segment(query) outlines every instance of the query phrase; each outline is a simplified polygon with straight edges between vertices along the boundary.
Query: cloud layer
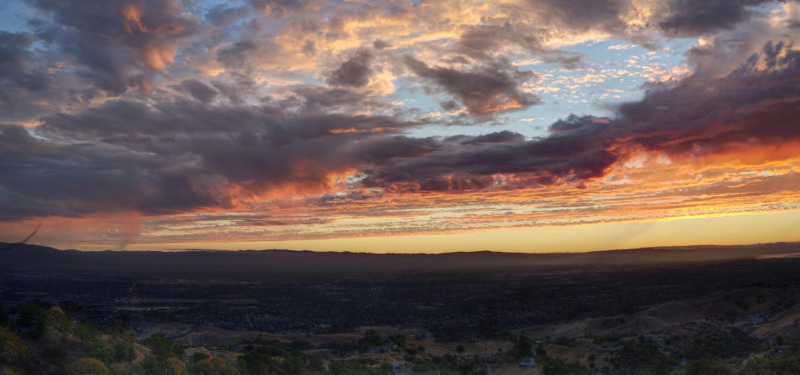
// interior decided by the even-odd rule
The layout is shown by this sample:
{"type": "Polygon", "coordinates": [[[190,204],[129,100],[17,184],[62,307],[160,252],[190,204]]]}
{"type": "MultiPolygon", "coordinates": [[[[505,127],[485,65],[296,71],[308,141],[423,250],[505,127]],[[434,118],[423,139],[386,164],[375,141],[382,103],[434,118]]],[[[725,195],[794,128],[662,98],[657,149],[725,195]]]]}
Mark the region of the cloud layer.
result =
{"type": "Polygon", "coordinates": [[[793,182],[800,157],[800,53],[794,43],[800,33],[797,3],[758,1],[492,1],[488,3],[376,1],[361,3],[329,1],[254,1],[238,6],[202,6],[180,1],[120,0],[91,5],[71,1],[32,0],[25,30],[0,31],[0,221],[12,224],[40,218],[86,219],[103,215],[139,215],[165,231],[166,221],[183,226],[191,215],[214,215],[214,221],[235,221],[244,227],[280,228],[283,237],[347,236],[359,233],[412,233],[423,231],[408,213],[431,204],[451,212],[453,222],[433,229],[438,231],[547,223],[559,221],[552,213],[494,209],[530,195],[566,206],[590,205],[587,200],[607,188],[626,210],[594,207],[598,214],[575,222],[644,219],[656,211],[636,206],[639,196],[667,196],[676,215],[707,204],[681,205],[688,195],[665,189],[664,184],[680,180],[689,189],[716,192],[730,188],[737,194],[721,196],[718,207],[725,212],[769,209],[755,203],[760,197],[794,196],[793,182]],[[649,75],[641,99],[595,104],[603,113],[571,113],[571,104],[554,102],[547,93],[603,81],[603,90],[623,90],[611,84],[611,74],[621,77],[642,59],[628,51],[626,66],[600,73],[587,54],[593,44],[614,39],[616,54],[633,48],[646,57],[698,37],[683,55],[687,73],[660,81],[649,75]],[[539,132],[523,132],[523,115],[533,118],[557,105],[568,109],[539,132]],[[462,215],[458,208],[486,200],[485,212],[462,215]],[[724,173],[739,175],[741,189],[727,186],[724,173]],[[368,217],[382,217],[380,226],[370,227],[368,217]],[[694,186],[689,175],[706,182],[694,186]]]}

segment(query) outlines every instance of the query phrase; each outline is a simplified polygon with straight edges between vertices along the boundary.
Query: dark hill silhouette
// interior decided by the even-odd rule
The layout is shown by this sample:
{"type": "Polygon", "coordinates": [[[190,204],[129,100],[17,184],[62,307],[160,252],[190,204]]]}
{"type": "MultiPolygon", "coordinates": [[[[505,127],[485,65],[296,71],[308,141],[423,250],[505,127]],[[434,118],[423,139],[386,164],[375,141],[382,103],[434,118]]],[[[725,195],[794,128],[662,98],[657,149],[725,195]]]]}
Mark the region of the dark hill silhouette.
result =
{"type": "Polygon", "coordinates": [[[765,257],[786,256],[800,252],[800,243],[774,243],[768,244],[737,246],[704,246],[649,248],[578,253],[557,253],[535,254],[493,252],[489,251],[434,254],[385,254],[275,250],[217,251],[199,250],[164,252],[156,251],[95,251],[59,250],[42,246],[22,244],[0,253],[0,272],[26,272],[108,276],[199,278],[223,278],[228,279],[285,277],[289,275],[304,277],[383,273],[448,272],[508,269],[523,270],[527,269],[544,271],[549,268],[608,266],[627,266],[754,259],[765,257]]]}

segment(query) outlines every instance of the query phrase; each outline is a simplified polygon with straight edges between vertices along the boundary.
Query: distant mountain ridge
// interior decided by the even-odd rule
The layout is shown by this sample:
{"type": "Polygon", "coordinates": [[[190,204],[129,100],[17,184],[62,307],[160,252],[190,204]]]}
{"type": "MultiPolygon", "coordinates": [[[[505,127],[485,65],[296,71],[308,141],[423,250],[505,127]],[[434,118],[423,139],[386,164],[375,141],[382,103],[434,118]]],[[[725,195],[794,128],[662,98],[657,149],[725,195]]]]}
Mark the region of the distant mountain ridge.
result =
{"type": "Polygon", "coordinates": [[[447,272],[490,270],[505,268],[517,270],[572,266],[590,267],[595,266],[628,266],[775,258],[800,254],[800,243],[773,243],[759,245],[725,246],[661,247],[629,250],[616,250],[581,253],[507,253],[486,251],[433,254],[387,254],[277,250],[254,250],[232,251],[197,250],[174,252],[144,251],[91,251],[62,250],[36,245],[19,245],[0,253],[0,272],[51,273],[74,275],[136,277],[144,276],[186,278],[218,278],[223,279],[284,277],[288,275],[326,276],[370,273],[447,272]]]}

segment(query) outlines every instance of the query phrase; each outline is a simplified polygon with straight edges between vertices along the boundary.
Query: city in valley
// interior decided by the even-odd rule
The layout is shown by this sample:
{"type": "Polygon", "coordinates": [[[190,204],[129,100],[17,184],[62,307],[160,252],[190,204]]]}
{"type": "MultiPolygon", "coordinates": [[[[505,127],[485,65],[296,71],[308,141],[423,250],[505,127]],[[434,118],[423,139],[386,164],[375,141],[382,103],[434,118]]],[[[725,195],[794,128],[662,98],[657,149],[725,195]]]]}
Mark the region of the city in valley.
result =
{"type": "Polygon", "coordinates": [[[54,373],[62,366],[106,367],[110,373],[295,374],[573,374],[694,373],[769,374],[792,370],[800,360],[800,243],[782,243],[752,246],[724,247],[660,248],[573,254],[452,253],[437,255],[382,255],[359,253],[319,253],[294,251],[80,252],[25,245],[4,252],[0,272],[4,372],[54,373]]]}

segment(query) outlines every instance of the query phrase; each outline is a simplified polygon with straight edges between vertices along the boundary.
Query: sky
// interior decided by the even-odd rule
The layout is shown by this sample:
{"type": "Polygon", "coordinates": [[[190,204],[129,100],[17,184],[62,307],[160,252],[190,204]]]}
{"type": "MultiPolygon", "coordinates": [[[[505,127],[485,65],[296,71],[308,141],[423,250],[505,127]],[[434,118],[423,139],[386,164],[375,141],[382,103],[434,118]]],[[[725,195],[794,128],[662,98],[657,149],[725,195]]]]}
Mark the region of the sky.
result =
{"type": "Polygon", "coordinates": [[[800,241],[800,99],[800,4],[794,1],[740,0],[362,0],[343,1],[299,0],[0,0],[0,241],[17,242],[40,228],[30,242],[61,248],[95,250],[266,249],[270,248],[383,252],[508,251],[523,252],[585,251],[621,248],[800,241]]]}

